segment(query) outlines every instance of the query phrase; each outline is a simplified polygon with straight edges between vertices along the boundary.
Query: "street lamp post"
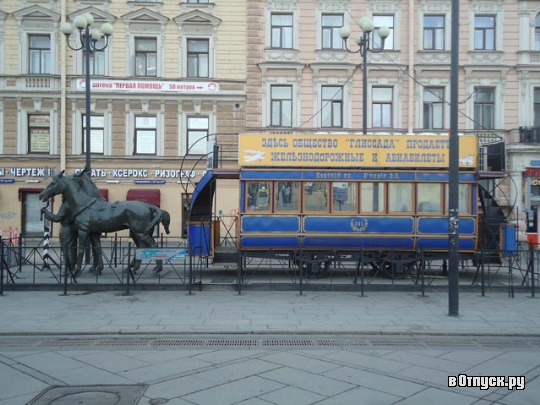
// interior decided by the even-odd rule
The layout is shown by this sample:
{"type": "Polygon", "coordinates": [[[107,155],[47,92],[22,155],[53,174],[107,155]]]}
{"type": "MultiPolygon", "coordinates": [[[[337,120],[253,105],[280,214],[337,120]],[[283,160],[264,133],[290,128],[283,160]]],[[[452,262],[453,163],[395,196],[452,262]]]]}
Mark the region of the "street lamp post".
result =
{"type": "Polygon", "coordinates": [[[85,115],[86,125],[85,142],[86,164],[85,168],[90,174],[91,168],[91,105],[90,60],[91,54],[96,51],[103,51],[109,44],[109,38],[112,34],[113,28],[111,24],[105,22],[101,27],[101,29],[91,28],[94,22],[94,18],[90,13],[85,15],[76,17],[73,24],[66,22],[61,25],[61,32],[65,35],[67,44],[69,48],[75,51],[83,50],[85,61],[85,85],[86,111],[85,115]],[[81,45],[78,47],[71,46],[69,38],[73,31],[73,25],[78,30],[79,38],[81,45]],[[103,38],[104,36],[106,41],[102,48],[97,47],[97,42],[103,38]]]}
{"type": "Polygon", "coordinates": [[[367,52],[378,53],[382,52],[384,49],[384,44],[385,40],[390,34],[389,28],[384,26],[378,29],[378,33],[381,39],[380,47],[376,48],[372,48],[370,42],[370,38],[374,28],[374,22],[368,17],[364,17],[360,19],[359,23],[362,33],[357,37],[356,42],[359,47],[359,50],[354,51],[349,48],[347,44],[347,40],[350,36],[351,32],[349,27],[344,26],[339,31],[339,36],[343,39],[347,52],[354,53],[358,52],[361,55],[363,64],[363,135],[367,134],[367,52]]]}

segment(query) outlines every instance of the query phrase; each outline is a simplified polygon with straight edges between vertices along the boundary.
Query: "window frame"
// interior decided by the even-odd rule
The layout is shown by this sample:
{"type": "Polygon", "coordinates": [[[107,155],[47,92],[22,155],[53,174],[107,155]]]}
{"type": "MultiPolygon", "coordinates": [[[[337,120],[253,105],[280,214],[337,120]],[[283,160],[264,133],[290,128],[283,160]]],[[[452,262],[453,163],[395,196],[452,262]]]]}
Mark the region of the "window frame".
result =
{"type": "Polygon", "coordinates": [[[273,186],[274,190],[274,208],[273,213],[300,213],[301,203],[300,192],[302,183],[297,181],[275,181],[273,186]],[[291,192],[287,199],[289,201],[285,201],[286,194],[285,192],[281,193],[279,189],[280,185],[284,183],[289,184],[291,188],[291,192]],[[293,200],[296,204],[296,207],[289,209],[283,209],[285,208],[284,204],[290,204],[293,200]]]}
{"type": "Polygon", "coordinates": [[[476,86],[474,90],[473,103],[473,115],[474,119],[473,123],[476,130],[488,130],[495,129],[496,100],[496,87],[480,86],[476,86]],[[491,96],[492,101],[478,101],[478,96],[486,90],[490,90],[491,96]],[[486,125],[486,121],[485,116],[488,115],[488,111],[485,110],[491,106],[491,122],[486,125]]]}
{"type": "Polygon", "coordinates": [[[293,101],[293,85],[289,84],[285,85],[277,84],[272,84],[270,87],[270,127],[293,127],[293,108],[294,110],[293,101]],[[281,88],[290,88],[290,98],[274,98],[274,89],[281,88]],[[289,118],[290,122],[287,126],[283,124],[284,119],[283,118],[284,114],[283,113],[284,109],[283,102],[290,101],[290,106],[286,109],[289,109],[290,116],[289,118]],[[274,113],[276,104],[279,105],[279,122],[277,125],[274,121],[274,113]]]}
{"type": "Polygon", "coordinates": [[[344,105],[343,96],[343,86],[325,85],[321,85],[321,106],[320,110],[321,122],[321,128],[343,128],[343,109],[344,105]],[[332,98],[325,98],[325,89],[339,89],[334,92],[332,98]],[[325,112],[328,108],[330,110],[329,117],[329,123],[325,125],[325,112]],[[337,118],[335,109],[339,106],[339,113],[337,118]],[[340,99],[333,98],[340,92],[340,99]],[[337,124],[335,118],[340,121],[337,124]]]}
{"type": "MultiPolygon", "coordinates": [[[[104,47],[107,42],[105,38],[102,38],[95,43],[96,49],[93,49],[90,53],[90,75],[95,76],[105,76],[107,72],[107,50],[110,46],[109,44],[105,49],[104,47]],[[96,72],[96,67],[98,68],[98,72],[96,72]],[[97,57],[99,54],[99,58],[97,57]]],[[[82,63],[82,74],[86,74],[86,66],[85,62],[86,58],[86,50],[83,49],[82,56],[83,56],[82,63]]]]}
{"type": "Polygon", "coordinates": [[[376,49],[380,48],[380,43],[381,39],[378,33],[379,29],[383,26],[387,26],[389,30],[389,36],[385,39],[384,46],[384,50],[395,50],[396,48],[395,42],[396,18],[395,14],[373,14],[372,19],[374,26],[374,28],[371,34],[371,45],[372,49],[376,49]],[[383,20],[387,18],[391,18],[393,23],[389,24],[385,24],[383,20]]]}
{"type": "Polygon", "coordinates": [[[246,181],[245,185],[246,189],[245,196],[245,206],[246,208],[245,213],[249,214],[268,213],[272,213],[272,202],[274,201],[273,194],[273,181],[259,181],[255,180],[253,181],[246,181]],[[260,210],[261,205],[258,204],[258,198],[260,198],[260,191],[263,190],[263,186],[260,184],[266,184],[267,191],[267,195],[268,205],[262,205],[262,207],[267,207],[267,209],[260,210]],[[257,199],[257,204],[254,204],[250,205],[250,197],[252,197],[252,194],[250,190],[251,184],[258,184],[256,191],[257,199]],[[255,209],[250,209],[251,206],[255,209]]]}
{"type": "Polygon", "coordinates": [[[330,206],[329,199],[331,191],[329,193],[329,186],[330,182],[326,181],[316,181],[312,182],[301,182],[302,188],[302,196],[301,200],[302,206],[302,212],[308,214],[326,214],[330,213],[330,206]],[[313,189],[317,184],[317,187],[320,185],[324,185],[325,188],[320,190],[318,189],[314,191],[322,191],[325,201],[324,210],[320,209],[308,209],[307,204],[311,199],[306,196],[309,195],[313,195],[313,189]],[[312,184],[310,193],[308,193],[308,184],[312,184]]]}
{"type": "MultiPolygon", "coordinates": [[[[27,137],[28,147],[28,154],[50,154],[51,150],[51,130],[52,122],[50,114],[38,113],[27,113],[27,131],[28,139],[27,137]],[[43,130],[47,131],[48,135],[48,144],[47,150],[40,151],[36,151],[32,149],[33,142],[32,141],[33,134],[33,130],[43,130]],[[48,121],[48,125],[47,127],[44,122],[43,125],[31,125],[31,121],[32,117],[47,117],[48,121]]],[[[36,133],[35,135],[41,135],[36,133]]]]}
{"type": "Polygon", "coordinates": [[[396,214],[413,213],[413,207],[415,207],[414,183],[400,182],[388,182],[387,198],[388,204],[388,210],[389,214],[398,213],[396,214]],[[406,206],[402,197],[398,198],[393,198],[393,194],[397,192],[400,194],[404,192],[408,192],[410,199],[406,202],[406,206]],[[396,187],[400,188],[405,186],[409,186],[409,190],[392,190],[396,187]],[[395,204],[399,204],[401,206],[397,209],[395,209],[395,204]]]}
{"type": "MultiPolygon", "coordinates": [[[[33,190],[18,191],[21,195],[21,233],[27,237],[43,237],[43,223],[41,218],[41,206],[37,212],[32,212],[32,215],[29,215],[28,198],[29,195],[37,196],[44,189],[37,189],[33,190]],[[36,231],[29,231],[28,229],[30,216],[35,220],[31,223],[38,228],[36,231]]],[[[42,207],[46,207],[47,203],[43,201],[42,207]]],[[[39,198],[38,200],[36,205],[39,205],[39,198]]],[[[49,208],[53,210],[54,206],[49,208]]],[[[52,231],[52,222],[51,224],[51,233],[52,231]]]]}
{"type": "Polygon", "coordinates": [[[157,37],[137,36],[133,36],[134,44],[133,72],[134,77],[158,77],[159,63],[159,57],[158,52],[159,46],[157,37]],[[147,51],[141,51],[137,49],[138,41],[144,41],[147,40],[152,40],[155,44],[155,52],[147,51]],[[155,74],[153,75],[148,74],[149,69],[148,62],[148,55],[153,53],[155,57],[155,74]],[[144,57],[145,66],[145,74],[139,74],[137,67],[137,58],[142,55],[146,56],[144,57]]]}
{"type": "MultiPolygon", "coordinates": [[[[101,114],[91,114],[90,117],[91,124],[90,127],[91,138],[90,139],[91,154],[101,155],[105,155],[105,135],[106,119],[105,115],[101,114]],[[92,118],[101,118],[103,122],[103,126],[101,127],[92,125],[95,120],[92,118]],[[101,131],[101,142],[94,142],[94,136],[95,131],[101,131]],[[101,143],[101,152],[93,150],[93,145],[101,143]]],[[[83,154],[87,153],[86,152],[86,115],[84,112],[81,117],[82,119],[81,126],[82,124],[82,133],[81,142],[82,146],[81,149],[83,154]]]]}
{"type": "Polygon", "coordinates": [[[445,105],[446,107],[445,98],[445,88],[441,86],[424,86],[423,89],[424,89],[422,111],[422,125],[423,129],[445,129],[445,105]],[[440,105],[441,115],[440,121],[441,123],[439,128],[433,124],[434,120],[433,117],[435,113],[434,109],[434,105],[440,105]],[[439,90],[442,92],[442,96],[439,97],[440,101],[426,101],[426,94],[432,93],[435,90],[439,90]],[[429,120],[430,124],[426,125],[426,106],[430,108],[429,115],[429,120]]]}
{"type": "Polygon", "coordinates": [[[534,16],[534,48],[532,48],[536,51],[540,51],[540,13],[537,13],[535,18],[534,16]]]}
{"type": "Polygon", "coordinates": [[[538,128],[539,126],[540,128],[540,86],[539,88],[538,86],[533,88],[533,126],[538,128]]]}
{"type": "Polygon", "coordinates": [[[53,55],[51,35],[46,33],[41,34],[35,33],[28,33],[28,74],[38,74],[47,75],[51,74],[52,70],[52,59],[53,55]],[[48,48],[39,48],[41,47],[33,48],[32,45],[32,38],[47,38],[49,42],[48,44],[48,48]],[[39,71],[33,71],[33,62],[34,58],[32,57],[33,51],[38,51],[39,57],[39,71]],[[44,56],[48,56],[48,61],[43,60],[44,56]]]}
{"type": "Polygon", "coordinates": [[[474,23],[473,46],[475,51],[493,51],[497,50],[497,14],[474,14],[474,23]],[[483,19],[486,18],[493,18],[493,25],[484,27],[482,26],[478,26],[478,22],[477,19],[483,19]],[[487,44],[488,38],[490,32],[492,32],[492,39],[488,42],[492,42],[492,47],[487,44]],[[477,35],[480,35],[482,44],[478,47],[477,35]]]}
{"type": "Polygon", "coordinates": [[[339,35],[339,29],[345,25],[345,18],[343,13],[322,13],[321,16],[321,49],[326,50],[343,50],[344,46],[343,39],[339,35]],[[341,17],[341,22],[339,26],[329,25],[325,25],[325,17],[341,17]],[[330,46],[325,46],[325,42],[329,42],[330,46]],[[326,37],[330,37],[328,41],[324,41],[326,37]],[[336,44],[336,40],[337,42],[339,45],[336,44]]]}
{"type": "Polygon", "coordinates": [[[187,77],[192,78],[206,78],[210,77],[210,38],[186,38],[187,77]],[[206,52],[198,51],[191,51],[189,46],[195,42],[204,42],[206,45],[206,52]],[[190,61],[196,60],[196,67],[195,65],[196,72],[192,72],[190,61]],[[205,63],[201,63],[201,58],[206,54],[206,59],[205,63]],[[206,69],[206,74],[201,73],[201,65],[206,69]]]}
{"type": "MultiPolygon", "coordinates": [[[[158,119],[155,115],[139,114],[134,114],[134,127],[133,150],[133,155],[157,156],[157,144],[158,132],[157,134],[159,124],[158,119]],[[144,152],[140,151],[139,144],[140,139],[138,135],[143,132],[152,132],[152,128],[148,127],[139,127],[137,123],[139,119],[146,119],[151,118],[155,119],[155,126],[153,129],[154,139],[154,143],[153,152],[144,152]]],[[[150,141],[145,143],[150,144],[150,141]]]]}
{"type": "Polygon", "coordinates": [[[372,94],[371,107],[371,124],[372,128],[393,128],[394,98],[394,86],[373,86],[371,90],[372,94]],[[376,98],[376,90],[383,90],[388,88],[391,92],[391,100],[389,101],[383,98],[379,99],[376,98]],[[377,120],[375,119],[376,115],[376,111],[380,117],[377,120]],[[389,115],[388,119],[385,120],[385,114],[389,115]],[[385,111],[389,106],[389,112],[385,111]],[[388,123],[388,125],[384,124],[388,123]]]}
{"type": "Polygon", "coordinates": [[[294,39],[294,14],[285,12],[272,12],[270,15],[270,48],[275,49],[294,49],[295,42],[294,39]],[[274,18],[279,16],[285,16],[290,17],[290,25],[280,24],[274,23],[274,18]],[[290,46],[283,43],[287,41],[287,36],[290,36],[290,46]],[[278,45],[274,46],[275,41],[278,45]],[[285,31],[290,30],[290,33],[285,31]]]}
{"type": "MultiPolygon", "coordinates": [[[[210,132],[210,119],[208,116],[188,115],[186,117],[186,138],[185,136],[186,144],[186,154],[191,155],[204,155],[209,152],[207,151],[209,139],[208,137],[210,132]],[[191,148],[192,144],[190,144],[190,134],[195,133],[195,132],[200,133],[205,133],[206,140],[204,144],[206,149],[200,153],[193,153],[190,148],[191,148]],[[206,119],[207,123],[206,129],[191,127],[190,122],[195,119],[206,119]]],[[[200,137],[193,144],[204,138],[200,137]]]]}
{"type": "Polygon", "coordinates": [[[420,182],[416,184],[416,213],[423,215],[441,215],[443,206],[443,188],[441,187],[442,183],[428,183],[430,182],[422,183],[420,182]],[[429,207],[433,207],[432,203],[438,206],[437,210],[428,209],[428,210],[421,209],[420,205],[424,203],[428,203],[429,207]],[[424,195],[428,195],[430,196],[434,195],[438,197],[438,201],[432,202],[423,200],[424,195]],[[438,187],[438,191],[439,192],[435,193],[428,189],[421,194],[421,188],[425,187],[428,188],[434,187],[438,187]]]}
{"type": "Polygon", "coordinates": [[[358,196],[359,186],[360,183],[356,181],[343,181],[341,182],[331,182],[331,212],[335,214],[355,214],[358,212],[359,204],[358,196]],[[354,208],[349,210],[335,210],[336,204],[339,204],[339,200],[336,197],[336,187],[335,185],[341,183],[348,183],[347,189],[352,186],[354,186],[353,192],[349,193],[347,197],[354,196],[354,208]]]}
{"type": "Polygon", "coordinates": [[[423,33],[422,37],[423,45],[423,50],[430,51],[442,51],[446,49],[446,14],[423,14],[423,33]],[[429,18],[442,18],[443,27],[435,26],[428,26],[425,20],[429,18]],[[433,46],[426,46],[426,37],[427,33],[431,39],[433,46]],[[442,41],[442,46],[437,46],[438,38],[440,37],[439,41],[442,41]]]}
{"type": "MultiPolygon", "coordinates": [[[[379,215],[386,215],[387,193],[387,188],[386,186],[387,182],[377,181],[363,181],[358,183],[360,196],[359,201],[359,206],[360,214],[379,215]],[[377,185],[377,205],[381,208],[377,211],[371,210],[366,210],[364,207],[364,195],[367,194],[367,190],[364,188],[369,184],[373,185],[372,192],[375,188],[375,185],[377,185]],[[382,192],[382,201],[378,201],[381,196],[382,192]]],[[[371,192],[372,202],[371,206],[375,205],[373,199],[375,193],[371,192]]]]}

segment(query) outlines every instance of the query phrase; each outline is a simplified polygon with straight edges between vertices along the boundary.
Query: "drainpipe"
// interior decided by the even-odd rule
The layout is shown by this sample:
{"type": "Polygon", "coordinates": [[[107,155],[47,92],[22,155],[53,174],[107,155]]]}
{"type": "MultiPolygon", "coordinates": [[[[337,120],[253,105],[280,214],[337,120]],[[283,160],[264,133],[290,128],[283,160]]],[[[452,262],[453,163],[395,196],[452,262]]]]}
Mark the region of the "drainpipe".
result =
{"type": "MultiPolygon", "coordinates": [[[[60,84],[61,88],[60,111],[60,170],[66,170],[66,84],[66,66],[67,62],[66,53],[66,42],[63,35],[60,31],[58,34],[60,45],[60,84]]],[[[61,0],[61,24],[66,22],[66,13],[67,6],[66,4],[67,0],[61,0]]]]}
{"type": "MultiPolygon", "coordinates": [[[[409,86],[408,91],[408,133],[412,134],[415,126],[414,120],[415,114],[414,114],[416,107],[415,103],[414,90],[414,84],[413,75],[415,74],[414,69],[414,58],[415,54],[414,49],[414,45],[415,41],[411,40],[409,43],[409,60],[408,67],[409,73],[408,82],[409,86]]],[[[408,30],[408,38],[414,39],[416,34],[415,29],[415,17],[414,0],[409,0],[409,7],[408,30]]]]}

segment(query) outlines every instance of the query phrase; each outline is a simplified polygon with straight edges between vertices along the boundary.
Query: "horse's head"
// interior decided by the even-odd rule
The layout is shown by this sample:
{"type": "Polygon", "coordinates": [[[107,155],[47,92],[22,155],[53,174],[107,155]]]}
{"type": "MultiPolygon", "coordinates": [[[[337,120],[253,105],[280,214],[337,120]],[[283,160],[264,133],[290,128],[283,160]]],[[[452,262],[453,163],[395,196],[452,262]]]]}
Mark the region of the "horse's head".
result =
{"type": "Polygon", "coordinates": [[[54,196],[60,194],[64,191],[65,187],[63,173],[64,175],[64,171],[63,171],[57,175],[53,176],[51,183],[40,193],[39,193],[38,197],[40,201],[45,202],[54,196]]]}

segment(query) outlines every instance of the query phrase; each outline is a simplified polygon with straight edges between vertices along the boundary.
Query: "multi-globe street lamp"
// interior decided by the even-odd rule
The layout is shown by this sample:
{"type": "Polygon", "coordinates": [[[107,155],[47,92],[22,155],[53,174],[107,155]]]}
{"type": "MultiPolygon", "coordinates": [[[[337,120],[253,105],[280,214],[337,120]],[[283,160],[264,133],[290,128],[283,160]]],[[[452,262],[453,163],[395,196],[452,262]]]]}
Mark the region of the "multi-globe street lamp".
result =
{"type": "Polygon", "coordinates": [[[109,38],[113,32],[113,28],[111,24],[105,23],[101,25],[101,29],[91,28],[94,23],[94,19],[92,15],[88,13],[87,14],[76,17],[73,24],[66,22],[61,25],[61,32],[65,35],[67,44],[69,48],[75,51],[82,50],[84,54],[85,78],[86,112],[85,118],[86,122],[85,141],[86,164],[85,168],[89,173],[91,170],[91,100],[90,63],[91,55],[97,51],[103,51],[109,44],[109,38]],[[81,45],[78,47],[70,45],[70,35],[74,32],[74,27],[78,30],[79,40],[81,45]],[[97,43],[105,36],[105,43],[102,47],[98,47],[97,43]]]}
{"type": "Polygon", "coordinates": [[[359,21],[360,28],[362,29],[362,34],[359,34],[355,41],[360,48],[357,50],[351,50],[347,44],[347,41],[351,34],[350,28],[345,26],[339,30],[339,35],[343,40],[347,51],[351,53],[358,53],[361,55],[363,64],[363,128],[362,134],[367,134],[367,52],[378,53],[384,51],[384,44],[386,39],[390,34],[389,28],[385,26],[378,28],[377,32],[381,40],[380,46],[376,48],[372,48],[371,39],[371,35],[374,30],[374,22],[368,17],[362,17],[359,21]]]}

